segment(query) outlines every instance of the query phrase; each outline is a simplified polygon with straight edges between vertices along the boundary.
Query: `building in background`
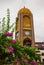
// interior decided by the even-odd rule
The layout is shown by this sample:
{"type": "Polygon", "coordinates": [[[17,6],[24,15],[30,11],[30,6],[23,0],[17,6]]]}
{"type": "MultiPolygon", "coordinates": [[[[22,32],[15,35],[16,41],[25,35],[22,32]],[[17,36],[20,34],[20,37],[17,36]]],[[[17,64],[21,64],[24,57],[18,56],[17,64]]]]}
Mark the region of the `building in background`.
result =
{"type": "Polygon", "coordinates": [[[34,39],[34,33],[33,20],[33,16],[30,10],[29,9],[24,7],[25,8],[21,8],[18,12],[18,15],[16,19],[16,26],[15,37],[19,39],[18,40],[22,41],[21,42],[21,45],[28,45],[32,47],[34,47],[35,42],[34,39]]]}
{"type": "Polygon", "coordinates": [[[35,45],[37,54],[40,56],[41,60],[41,62],[44,62],[44,42],[36,42],[35,45]]]}

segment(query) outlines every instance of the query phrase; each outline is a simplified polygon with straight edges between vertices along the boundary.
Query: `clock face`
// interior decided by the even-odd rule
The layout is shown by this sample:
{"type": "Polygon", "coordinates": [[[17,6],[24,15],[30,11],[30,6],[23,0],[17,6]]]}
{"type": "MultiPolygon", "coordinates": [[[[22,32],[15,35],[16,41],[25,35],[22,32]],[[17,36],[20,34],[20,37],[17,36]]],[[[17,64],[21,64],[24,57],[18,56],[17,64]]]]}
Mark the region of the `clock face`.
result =
{"type": "Polygon", "coordinates": [[[25,35],[29,35],[31,33],[29,31],[25,31],[25,35]]]}
{"type": "Polygon", "coordinates": [[[31,35],[31,31],[24,31],[24,35],[29,36],[27,35],[31,35]]]}

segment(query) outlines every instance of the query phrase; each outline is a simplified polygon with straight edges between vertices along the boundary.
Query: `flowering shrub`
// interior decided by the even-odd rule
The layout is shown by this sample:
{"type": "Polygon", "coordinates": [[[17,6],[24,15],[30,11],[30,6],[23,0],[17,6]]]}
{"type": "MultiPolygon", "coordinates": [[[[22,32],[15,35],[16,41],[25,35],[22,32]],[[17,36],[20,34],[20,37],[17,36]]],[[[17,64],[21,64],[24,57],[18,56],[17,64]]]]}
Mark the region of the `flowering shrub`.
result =
{"type": "Polygon", "coordinates": [[[20,64],[24,64],[27,65],[24,63],[28,63],[32,65],[36,65],[36,63],[32,61],[35,60],[40,60],[38,55],[37,55],[35,50],[28,46],[23,46],[23,47],[18,44],[17,40],[11,39],[13,38],[9,39],[8,36],[11,37],[10,33],[11,34],[10,32],[6,32],[10,34],[9,35],[7,34],[8,35],[2,34],[0,37],[0,63],[4,63],[2,64],[7,63],[14,61],[17,57],[17,61],[21,62],[20,63],[20,64]]]}
{"type": "Polygon", "coordinates": [[[18,62],[22,65],[26,65],[26,63],[29,63],[31,65],[36,65],[35,61],[34,63],[33,60],[37,61],[38,59],[40,62],[40,58],[37,54],[35,50],[35,49],[32,48],[28,46],[20,46],[18,43],[18,41],[12,38],[14,30],[14,29],[13,27],[12,32],[9,32],[9,30],[13,25],[13,23],[11,27],[9,25],[10,21],[9,17],[9,13],[7,19],[8,17],[8,19],[6,27],[6,31],[4,27],[5,26],[5,22],[3,21],[4,26],[3,24],[2,29],[3,27],[2,31],[3,31],[0,35],[0,62],[1,64],[0,65],[3,64],[1,65],[10,63],[16,59],[18,61],[20,61],[18,62]],[[8,39],[8,37],[9,37],[9,38],[8,39]]]}

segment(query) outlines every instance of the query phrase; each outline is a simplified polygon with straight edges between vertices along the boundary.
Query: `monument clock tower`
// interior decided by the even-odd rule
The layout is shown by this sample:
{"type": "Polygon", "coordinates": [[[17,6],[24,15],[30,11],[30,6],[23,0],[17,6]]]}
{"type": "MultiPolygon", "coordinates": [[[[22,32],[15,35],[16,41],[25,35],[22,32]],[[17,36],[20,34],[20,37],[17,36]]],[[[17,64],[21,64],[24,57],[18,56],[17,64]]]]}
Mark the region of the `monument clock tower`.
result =
{"type": "Polygon", "coordinates": [[[15,38],[16,38],[21,41],[21,45],[27,45],[33,47],[34,47],[34,42],[35,44],[34,37],[34,33],[33,20],[33,16],[30,10],[29,9],[24,7],[25,8],[21,8],[18,12],[18,15],[16,19],[16,25],[15,38]]]}

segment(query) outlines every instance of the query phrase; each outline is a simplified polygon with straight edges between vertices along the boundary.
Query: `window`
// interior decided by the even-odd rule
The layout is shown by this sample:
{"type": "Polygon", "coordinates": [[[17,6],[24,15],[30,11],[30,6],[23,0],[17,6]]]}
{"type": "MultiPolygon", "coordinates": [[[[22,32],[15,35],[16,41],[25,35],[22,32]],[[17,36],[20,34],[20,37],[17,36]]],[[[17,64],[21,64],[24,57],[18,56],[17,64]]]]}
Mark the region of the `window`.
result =
{"type": "Polygon", "coordinates": [[[40,50],[44,50],[44,48],[39,48],[40,50]]]}
{"type": "Polygon", "coordinates": [[[42,56],[44,56],[44,53],[42,53],[42,56]]]}
{"type": "Polygon", "coordinates": [[[44,58],[43,61],[44,63],[44,58]]]}
{"type": "Polygon", "coordinates": [[[26,27],[31,27],[31,20],[28,16],[24,16],[23,21],[23,26],[26,27]]]}

